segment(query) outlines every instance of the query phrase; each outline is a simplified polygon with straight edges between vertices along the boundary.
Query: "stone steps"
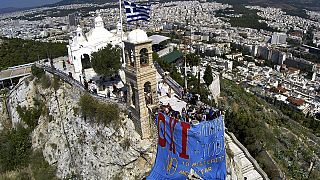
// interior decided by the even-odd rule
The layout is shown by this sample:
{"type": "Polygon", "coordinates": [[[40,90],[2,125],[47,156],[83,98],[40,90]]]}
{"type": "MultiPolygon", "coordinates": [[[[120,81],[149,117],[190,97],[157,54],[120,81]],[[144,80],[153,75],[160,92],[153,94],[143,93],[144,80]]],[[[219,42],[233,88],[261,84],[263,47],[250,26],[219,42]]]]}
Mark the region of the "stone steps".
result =
{"type": "Polygon", "coordinates": [[[254,166],[253,168],[252,164],[242,167],[242,173],[244,174],[253,170],[254,170],[254,166]]]}

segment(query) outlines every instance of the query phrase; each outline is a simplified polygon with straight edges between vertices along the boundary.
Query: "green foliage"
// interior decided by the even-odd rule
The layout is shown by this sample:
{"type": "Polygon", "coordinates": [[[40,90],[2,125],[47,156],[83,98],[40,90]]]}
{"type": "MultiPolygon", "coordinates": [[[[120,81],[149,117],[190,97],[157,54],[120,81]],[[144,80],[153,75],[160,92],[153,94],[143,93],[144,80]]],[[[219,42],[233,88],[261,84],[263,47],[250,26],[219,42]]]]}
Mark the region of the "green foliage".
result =
{"type": "MultiPolygon", "coordinates": [[[[51,85],[51,80],[49,76],[45,74],[45,73],[44,69],[36,67],[34,64],[31,68],[32,75],[36,77],[38,79],[34,82],[39,83],[40,83],[43,88],[46,89],[50,87],[51,85]]],[[[58,77],[54,75],[53,82],[52,86],[54,89],[55,90],[59,89],[60,85],[60,81],[59,77],[58,77]]]]}
{"type": "Polygon", "coordinates": [[[33,129],[34,128],[38,125],[38,120],[41,114],[41,111],[39,112],[40,111],[34,108],[31,108],[27,109],[26,107],[22,107],[19,105],[18,104],[17,111],[22,121],[26,123],[28,126],[29,127],[33,129]]]}
{"type": "MultiPolygon", "coordinates": [[[[306,178],[307,166],[304,164],[309,164],[313,156],[311,152],[319,153],[319,150],[314,150],[319,147],[319,146],[304,140],[308,138],[315,140],[313,135],[308,130],[292,120],[288,117],[282,114],[282,109],[269,104],[252,94],[248,93],[240,86],[229,80],[221,79],[221,99],[219,103],[221,109],[226,110],[225,120],[225,124],[228,129],[228,131],[233,132],[238,139],[248,150],[258,162],[271,179],[274,179],[275,173],[273,164],[265,154],[264,152],[268,151],[289,179],[291,178],[296,179],[306,178]]],[[[303,120],[303,116],[297,114],[291,110],[292,116],[288,111],[288,115],[293,118],[303,120]]],[[[314,169],[313,174],[319,174],[318,170],[314,169]]]]}
{"type": "Polygon", "coordinates": [[[230,19],[229,22],[232,26],[237,27],[241,27],[257,29],[262,29],[270,31],[276,31],[275,29],[268,27],[269,26],[265,23],[261,23],[258,21],[262,19],[261,17],[257,15],[258,10],[254,10],[248,9],[242,4],[236,4],[233,6],[233,10],[235,11],[229,11],[231,10],[227,8],[226,10],[219,10],[218,12],[218,16],[220,16],[224,17],[225,14],[237,14],[242,16],[240,17],[227,17],[230,19]]]}
{"type": "MultiPolygon", "coordinates": [[[[244,5],[253,5],[264,6],[275,7],[280,8],[288,14],[294,16],[298,16],[304,18],[308,18],[308,16],[304,10],[305,9],[310,9],[312,5],[312,8],[320,7],[320,4],[318,0],[307,0],[309,1],[303,0],[290,0],[292,1],[284,0],[215,0],[218,2],[226,4],[230,4],[235,6],[244,5]]],[[[237,11],[236,8],[235,11],[237,11]]]]}
{"type": "Polygon", "coordinates": [[[16,39],[11,39],[3,38],[3,42],[0,46],[0,70],[6,69],[6,68],[22,64],[35,62],[39,59],[50,58],[54,58],[67,55],[67,49],[65,43],[51,43],[28,40],[16,39]]]}
{"type": "Polygon", "coordinates": [[[32,65],[31,67],[31,71],[32,75],[38,78],[38,79],[42,78],[45,73],[44,69],[40,68],[36,67],[38,66],[32,65]]]}
{"type": "Polygon", "coordinates": [[[31,137],[30,134],[38,124],[39,118],[43,112],[44,108],[44,103],[34,98],[34,106],[29,108],[18,106],[17,111],[21,119],[28,127],[24,128],[22,125],[18,124],[16,128],[11,130],[4,130],[0,132],[0,178],[6,178],[7,174],[1,174],[8,171],[13,171],[12,175],[14,179],[55,179],[55,167],[51,167],[44,159],[41,151],[37,151],[33,152],[32,149],[31,137]]]}
{"type": "Polygon", "coordinates": [[[26,107],[21,107],[19,104],[17,107],[17,111],[21,120],[31,129],[33,130],[38,124],[38,121],[44,109],[44,103],[35,99],[34,100],[34,107],[31,107],[27,109],[26,107]]]}
{"type": "Polygon", "coordinates": [[[25,166],[27,165],[30,159],[31,149],[31,143],[30,130],[26,129],[19,125],[17,128],[7,132],[8,131],[2,131],[0,134],[0,173],[2,173],[6,171],[10,171],[20,167],[25,166]]]}
{"type": "Polygon", "coordinates": [[[53,79],[53,83],[52,86],[55,91],[56,91],[60,88],[61,82],[59,77],[55,75],[54,75],[53,79]]]}
{"type": "Polygon", "coordinates": [[[110,44],[108,46],[98,51],[91,54],[91,61],[93,69],[100,75],[109,76],[115,75],[117,73],[121,66],[120,59],[121,48],[119,46],[115,47],[111,47],[113,46],[110,44]]]}
{"type": "Polygon", "coordinates": [[[55,176],[56,171],[56,167],[50,166],[45,160],[41,151],[40,150],[32,151],[32,146],[30,134],[32,130],[28,128],[26,129],[21,126],[22,125],[18,125],[17,128],[10,131],[2,131],[0,134],[0,179],[47,179],[57,179],[55,176]],[[10,176],[2,173],[9,172],[7,171],[12,171],[10,176]]]}
{"type": "Polygon", "coordinates": [[[200,57],[194,53],[189,53],[191,54],[187,54],[186,57],[187,62],[189,65],[190,66],[199,66],[200,62],[200,57]]]}
{"type": "Polygon", "coordinates": [[[159,63],[160,62],[158,62],[160,58],[158,54],[155,52],[153,52],[152,55],[153,61],[155,61],[159,63]]]}
{"type": "Polygon", "coordinates": [[[174,79],[177,83],[183,86],[184,84],[184,80],[181,76],[181,74],[180,74],[175,66],[173,66],[170,70],[170,77],[174,79]]]}
{"type": "Polygon", "coordinates": [[[213,79],[212,73],[212,69],[210,65],[207,65],[205,70],[203,78],[207,86],[208,86],[212,83],[213,79]]]}
{"type": "MultiPolygon", "coordinates": [[[[188,76],[188,87],[190,92],[195,93],[200,95],[200,100],[205,103],[209,105],[213,105],[215,104],[214,100],[210,100],[208,99],[208,95],[210,95],[210,93],[207,87],[199,85],[198,86],[199,82],[197,78],[193,76],[188,76]]],[[[160,58],[156,60],[164,71],[168,71],[170,73],[170,77],[172,78],[179,84],[183,87],[185,83],[180,73],[179,74],[176,67],[165,62],[160,58]]]]}
{"type": "Polygon", "coordinates": [[[176,82],[182,86],[184,86],[184,79],[182,78],[180,73],[178,73],[176,66],[175,67],[172,63],[171,65],[167,63],[160,58],[159,57],[156,53],[153,53],[153,60],[158,63],[163,70],[169,72],[171,78],[173,78],[176,82]]]}
{"type": "Polygon", "coordinates": [[[51,179],[59,179],[55,177],[56,172],[56,167],[50,166],[48,162],[46,162],[43,156],[42,151],[38,150],[37,150],[32,153],[30,165],[31,165],[32,174],[35,180],[36,179],[51,179]]]}
{"type": "Polygon", "coordinates": [[[90,95],[88,94],[84,94],[80,99],[79,103],[78,103],[83,116],[87,119],[94,120],[94,122],[98,123],[102,123],[105,125],[110,124],[111,122],[115,124],[115,125],[119,125],[120,121],[120,112],[119,107],[115,104],[109,104],[103,103],[95,99],[90,95]]]}
{"type": "Polygon", "coordinates": [[[288,39],[286,40],[288,44],[292,46],[293,47],[299,47],[301,44],[302,43],[298,40],[290,38],[286,38],[288,39]]]}
{"type": "Polygon", "coordinates": [[[304,53],[305,54],[301,54],[301,57],[306,60],[316,63],[320,63],[320,55],[318,54],[304,53]]]}
{"type": "Polygon", "coordinates": [[[313,133],[317,135],[318,136],[320,136],[320,121],[317,120],[312,117],[306,117],[303,113],[294,111],[291,109],[286,105],[277,105],[282,112],[286,115],[288,116],[292,119],[306,127],[313,131],[313,133]]]}
{"type": "Polygon", "coordinates": [[[48,75],[44,75],[44,77],[43,75],[41,79],[40,77],[40,83],[42,87],[42,88],[46,89],[50,87],[51,85],[51,80],[49,76],[48,75]]]}

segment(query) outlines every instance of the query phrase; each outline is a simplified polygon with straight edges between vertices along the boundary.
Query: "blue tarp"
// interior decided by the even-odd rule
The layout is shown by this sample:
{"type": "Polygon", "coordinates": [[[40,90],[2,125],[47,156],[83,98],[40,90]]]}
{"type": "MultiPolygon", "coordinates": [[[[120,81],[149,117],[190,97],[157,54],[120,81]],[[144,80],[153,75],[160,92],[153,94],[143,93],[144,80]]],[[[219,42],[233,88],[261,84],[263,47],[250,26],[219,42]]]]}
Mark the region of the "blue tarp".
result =
{"type": "Polygon", "coordinates": [[[185,122],[181,122],[173,119],[163,113],[159,113],[156,122],[157,122],[159,138],[156,160],[153,168],[146,180],[186,179],[189,174],[191,167],[201,178],[208,180],[222,180],[226,179],[226,158],[224,142],[224,124],[222,116],[221,116],[216,119],[198,123],[200,124],[195,125],[185,122]]]}

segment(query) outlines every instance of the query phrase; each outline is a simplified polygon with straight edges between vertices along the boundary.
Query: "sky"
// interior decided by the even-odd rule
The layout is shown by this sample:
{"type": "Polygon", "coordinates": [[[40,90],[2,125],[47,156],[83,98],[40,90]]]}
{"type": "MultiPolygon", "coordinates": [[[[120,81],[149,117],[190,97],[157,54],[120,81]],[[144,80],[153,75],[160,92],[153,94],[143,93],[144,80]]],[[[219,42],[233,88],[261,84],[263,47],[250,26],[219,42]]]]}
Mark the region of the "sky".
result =
{"type": "Polygon", "coordinates": [[[30,7],[39,6],[41,5],[53,3],[61,1],[62,0],[0,0],[0,9],[3,8],[12,7],[19,8],[30,7]]]}

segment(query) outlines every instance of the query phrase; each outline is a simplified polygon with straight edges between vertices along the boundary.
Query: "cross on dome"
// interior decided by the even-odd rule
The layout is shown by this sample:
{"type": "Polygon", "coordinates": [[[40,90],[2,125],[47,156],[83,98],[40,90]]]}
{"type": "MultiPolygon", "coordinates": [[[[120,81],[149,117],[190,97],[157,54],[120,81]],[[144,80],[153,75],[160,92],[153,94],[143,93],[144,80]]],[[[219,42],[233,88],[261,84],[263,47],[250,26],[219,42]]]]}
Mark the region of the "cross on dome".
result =
{"type": "Polygon", "coordinates": [[[95,19],[95,26],[96,28],[100,27],[104,27],[103,19],[102,18],[100,14],[101,13],[97,13],[97,17],[95,19]]]}

